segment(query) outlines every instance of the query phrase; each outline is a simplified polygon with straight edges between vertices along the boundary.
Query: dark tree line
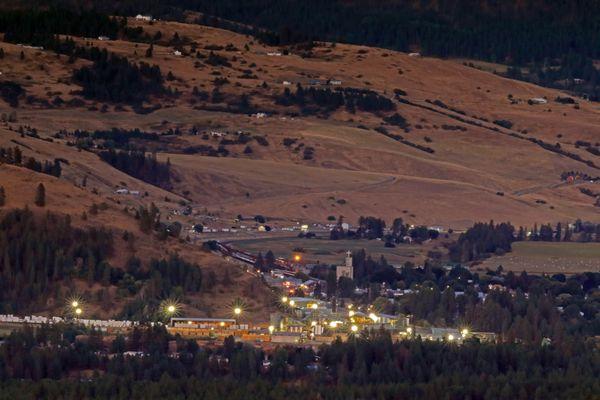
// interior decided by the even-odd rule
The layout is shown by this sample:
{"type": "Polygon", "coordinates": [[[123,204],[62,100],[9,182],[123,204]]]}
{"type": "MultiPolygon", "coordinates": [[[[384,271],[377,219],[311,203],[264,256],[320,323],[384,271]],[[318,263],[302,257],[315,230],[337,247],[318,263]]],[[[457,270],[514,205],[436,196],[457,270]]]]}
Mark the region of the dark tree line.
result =
{"type": "Polygon", "coordinates": [[[36,216],[30,211],[26,209],[11,211],[3,215],[0,225],[0,311],[11,312],[26,309],[54,292],[56,287],[55,283],[67,278],[87,275],[87,271],[99,268],[111,253],[113,240],[111,232],[103,229],[91,228],[85,230],[71,226],[70,217],[47,213],[43,216],[36,216]]]}
{"type": "MultiPolygon", "coordinates": [[[[75,278],[84,281],[91,285],[99,282],[103,287],[116,286],[125,297],[135,295],[143,288],[147,299],[146,306],[159,299],[175,296],[183,299],[186,295],[198,293],[203,286],[203,275],[200,266],[186,261],[176,254],[163,259],[152,259],[144,266],[139,258],[130,258],[123,268],[113,267],[108,261],[113,251],[113,233],[103,228],[90,228],[84,229],[73,227],[69,216],[62,216],[50,213],[39,216],[25,209],[6,212],[0,221],[0,313],[28,312],[31,308],[43,306],[50,295],[59,301],[68,294],[64,291],[75,278]]],[[[131,234],[126,233],[122,238],[126,241],[131,240],[131,234]]],[[[214,277],[209,276],[208,281],[214,281],[214,277]]]]}
{"type": "Polygon", "coordinates": [[[53,47],[56,34],[90,37],[106,36],[115,39],[126,22],[95,11],[75,11],[64,8],[51,8],[44,10],[40,9],[18,10],[4,10],[0,12],[0,31],[5,33],[4,40],[13,43],[30,44],[36,46],[53,47]]]}
{"type": "Polygon", "coordinates": [[[344,88],[337,88],[333,90],[330,88],[319,88],[312,86],[307,89],[298,84],[293,94],[287,87],[283,94],[276,99],[277,103],[285,106],[296,105],[300,107],[303,113],[308,114],[313,114],[319,112],[332,112],[344,106],[348,112],[354,113],[357,110],[368,112],[391,111],[395,109],[394,103],[388,98],[368,89],[344,88]]]}
{"type": "Polygon", "coordinates": [[[5,163],[20,166],[22,166],[34,171],[50,175],[57,177],[61,177],[62,168],[60,164],[60,160],[56,159],[52,162],[47,161],[41,162],[32,157],[24,157],[19,147],[15,146],[14,148],[8,148],[0,147],[0,163],[5,163]]]}
{"type": "Polygon", "coordinates": [[[82,94],[86,97],[103,101],[131,103],[138,103],[146,100],[149,95],[161,95],[166,94],[166,90],[163,86],[163,78],[159,67],[142,62],[135,64],[131,63],[124,57],[102,51],[94,62],[92,66],[86,66],[74,71],[73,77],[75,81],[83,87],[82,94]]]}
{"type": "MultiPolygon", "coordinates": [[[[292,1],[256,0],[241,4],[233,0],[216,2],[189,0],[183,2],[165,1],[160,4],[199,10],[207,14],[268,29],[268,33],[257,29],[259,38],[274,46],[314,40],[324,40],[368,45],[406,51],[416,47],[426,54],[443,57],[467,57],[512,65],[508,72],[509,77],[528,80],[545,85],[563,87],[597,100],[600,92],[599,73],[592,61],[600,56],[599,28],[593,16],[600,12],[600,5],[593,0],[586,0],[575,3],[544,0],[529,0],[522,2],[505,2],[450,0],[432,2],[396,1],[374,4],[363,0],[349,3],[337,0],[326,3],[312,0],[299,3],[292,1]],[[521,70],[520,66],[527,66],[526,73],[521,70]]],[[[220,22],[206,16],[206,22],[220,22]]]]}
{"type": "MultiPolygon", "coordinates": [[[[21,95],[25,94],[25,91],[21,85],[15,82],[9,81],[0,82],[0,97],[7,103],[12,107],[18,107],[19,103],[19,99],[21,95]]],[[[4,54],[3,49],[1,54],[4,54]]]]}
{"type": "Polygon", "coordinates": [[[113,128],[109,130],[96,130],[94,131],[76,130],[72,132],[59,132],[54,136],[59,137],[71,136],[77,139],[79,143],[86,140],[97,141],[101,141],[103,147],[108,148],[128,149],[129,145],[132,141],[143,141],[156,142],[160,141],[160,134],[153,132],[149,132],[143,131],[137,128],[131,130],[118,128],[113,128]]]}
{"type": "Polygon", "coordinates": [[[0,348],[0,389],[7,398],[35,398],[60,399],[64,398],[99,399],[123,397],[153,399],[172,398],[235,399],[341,399],[392,398],[435,400],[442,398],[459,399],[573,399],[596,398],[600,392],[597,376],[600,372],[600,359],[592,344],[575,339],[563,345],[543,347],[514,344],[484,344],[471,340],[461,346],[417,340],[394,342],[386,332],[365,333],[346,342],[336,341],[315,351],[309,348],[281,347],[268,352],[250,345],[236,342],[230,336],[220,347],[202,348],[194,341],[170,336],[163,327],[135,328],[127,337],[119,335],[107,346],[98,332],[88,333],[88,341],[78,341],[74,338],[82,330],[68,326],[64,327],[46,327],[34,333],[30,330],[12,334],[0,348]],[[177,344],[177,357],[172,357],[168,352],[170,339],[177,344]],[[143,357],[125,356],[124,351],[140,352],[148,355],[143,357]],[[99,371],[91,380],[80,371],[99,371]]]}
{"type": "Polygon", "coordinates": [[[478,223],[460,235],[458,240],[449,248],[451,260],[458,262],[467,262],[487,257],[492,254],[503,254],[512,250],[511,244],[516,240],[515,235],[515,229],[511,224],[507,223],[496,224],[492,221],[489,223],[478,223]]]}
{"type": "Polygon", "coordinates": [[[148,183],[167,189],[171,189],[171,169],[169,160],[165,162],[158,161],[155,154],[147,155],[142,151],[124,151],[109,149],[99,153],[100,158],[114,167],[136,178],[148,183]]]}
{"type": "Polygon", "coordinates": [[[517,230],[509,223],[494,224],[492,220],[489,224],[478,223],[459,236],[458,240],[449,247],[450,257],[454,262],[467,262],[486,258],[494,254],[501,255],[511,251],[512,243],[516,241],[568,242],[600,242],[600,224],[578,220],[573,224],[564,225],[559,222],[554,227],[550,224],[534,225],[532,229],[528,230],[522,226],[517,230]]]}
{"type": "Polygon", "coordinates": [[[406,240],[421,243],[430,239],[435,239],[439,237],[439,231],[424,226],[411,226],[404,222],[402,218],[398,218],[394,219],[390,228],[386,230],[386,224],[384,220],[373,216],[360,216],[358,222],[358,227],[354,230],[344,230],[342,225],[344,219],[340,217],[337,223],[330,232],[330,240],[349,239],[384,239],[386,247],[393,247],[397,244],[405,242],[406,240]]]}
{"type": "Polygon", "coordinates": [[[203,274],[199,265],[193,263],[189,263],[177,255],[173,255],[163,259],[152,259],[146,267],[143,266],[141,260],[135,257],[128,260],[123,271],[121,270],[120,275],[114,283],[126,288],[130,294],[136,294],[142,286],[145,288],[145,295],[152,299],[165,298],[179,294],[183,296],[187,294],[192,294],[200,292],[203,282],[203,274]],[[139,282],[142,284],[135,284],[139,282]]]}

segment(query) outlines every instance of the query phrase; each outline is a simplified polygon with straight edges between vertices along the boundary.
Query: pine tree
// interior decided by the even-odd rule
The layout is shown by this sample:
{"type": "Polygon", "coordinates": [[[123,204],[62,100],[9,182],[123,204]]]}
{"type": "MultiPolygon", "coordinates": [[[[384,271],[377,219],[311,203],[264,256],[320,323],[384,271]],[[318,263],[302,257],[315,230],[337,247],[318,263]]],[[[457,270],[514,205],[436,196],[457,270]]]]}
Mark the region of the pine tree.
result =
{"type": "Polygon", "coordinates": [[[40,183],[37,188],[36,191],[35,200],[35,204],[39,207],[44,207],[46,203],[46,196],[44,184],[40,183]]]}
{"type": "Polygon", "coordinates": [[[270,250],[269,249],[265,255],[265,266],[266,270],[270,271],[274,266],[275,264],[275,257],[272,251],[270,250]]]}
{"type": "Polygon", "coordinates": [[[560,242],[562,237],[562,225],[559,221],[556,226],[555,241],[560,242]]]}
{"type": "Polygon", "coordinates": [[[0,207],[4,206],[6,202],[6,195],[5,190],[3,186],[0,186],[0,207]]]}

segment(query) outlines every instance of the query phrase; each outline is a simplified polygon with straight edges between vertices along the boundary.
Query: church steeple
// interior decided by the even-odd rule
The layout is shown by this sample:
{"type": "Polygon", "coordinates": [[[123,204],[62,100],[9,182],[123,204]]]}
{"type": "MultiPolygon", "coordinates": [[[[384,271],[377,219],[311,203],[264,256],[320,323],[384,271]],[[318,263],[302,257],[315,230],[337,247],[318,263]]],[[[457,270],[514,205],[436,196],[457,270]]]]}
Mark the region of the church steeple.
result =
{"type": "Polygon", "coordinates": [[[342,277],[353,279],[354,278],[353,267],[352,253],[351,251],[347,251],[344,265],[338,265],[336,268],[336,277],[338,280],[342,277]]]}

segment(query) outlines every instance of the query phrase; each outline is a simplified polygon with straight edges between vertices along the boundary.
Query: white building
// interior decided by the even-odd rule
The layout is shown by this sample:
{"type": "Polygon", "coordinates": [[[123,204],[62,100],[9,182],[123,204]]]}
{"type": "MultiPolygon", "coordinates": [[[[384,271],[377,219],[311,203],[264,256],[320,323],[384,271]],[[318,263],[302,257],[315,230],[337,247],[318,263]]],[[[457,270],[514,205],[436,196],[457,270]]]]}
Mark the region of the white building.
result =
{"type": "Polygon", "coordinates": [[[135,16],[136,20],[149,21],[153,21],[153,19],[151,15],[145,15],[139,14],[135,16]]]}
{"type": "Polygon", "coordinates": [[[546,99],[542,98],[530,98],[528,102],[532,104],[547,104],[548,101],[546,99]]]}

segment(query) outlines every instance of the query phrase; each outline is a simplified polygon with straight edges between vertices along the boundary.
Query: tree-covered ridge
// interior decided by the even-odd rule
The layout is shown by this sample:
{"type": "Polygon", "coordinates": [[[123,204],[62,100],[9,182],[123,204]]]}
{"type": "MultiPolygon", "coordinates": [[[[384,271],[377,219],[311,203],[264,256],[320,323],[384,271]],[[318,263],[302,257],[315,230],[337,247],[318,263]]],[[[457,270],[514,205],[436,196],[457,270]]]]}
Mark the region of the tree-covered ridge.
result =
{"type": "Polygon", "coordinates": [[[483,399],[590,399],[599,396],[600,356],[593,344],[575,339],[562,346],[530,346],[515,344],[483,344],[476,341],[468,341],[462,345],[414,340],[395,342],[384,332],[373,332],[358,336],[344,343],[336,341],[330,345],[323,345],[316,351],[309,348],[283,347],[267,351],[228,338],[222,346],[202,348],[194,341],[171,336],[161,327],[134,329],[127,337],[118,336],[108,345],[97,332],[91,332],[85,342],[74,339],[81,330],[67,325],[13,334],[0,347],[0,387],[6,398],[75,398],[85,399],[130,398],[159,399],[169,398],[298,400],[303,399],[483,399]],[[169,351],[169,340],[176,342],[176,352],[169,351]],[[125,355],[126,351],[134,352],[137,356],[125,355]]]}
{"type": "Polygon", "coordinates": [[[27,10],[4,10],[0,12],[0,32],[5,33],[4,40],[9,42],[27,44],[38,46],[49,47],[54,43],[54,36],[60,34],[87,37],[107,36],[114,39],[125,26],[125,22],[96,11],[74,11],[64,8],[50,8],[46,10],[37,9],[27,10]]]}
{"type": "Polygon", "coordinates": [[[600,5],[595,0],[584,0],[576,3],[545,0],[528,0],[516,3],[487,1],[449,0],[432,2],[402,1],[390,1],[377,4],[364,0],[348,2],[338,1],[322,2],[311,0],[300,2],[293,1],[257,0],[241,3],[234,0],[214,2],[200,0],[162,1],[164,3],[183,8],[198,9],[212,15],[268,28],[278,33],[280,43],[285,44],[293,40],[313,39],[381,46],[407,51],[411,45],[418,45],[427,53],[443,56],[463,56],[507,62],[522,63],[560,57],[572,52],[590,57],[600,57],[600,39],[597,34],[599,27],[594,17],[600,10],[600,5]]]}
{"type": "Polygon", "coordinates": [[[25,209],[11,211],[3,215],[0,224],[0,312],[10,312],[26,309],[54,292],[56,288],[53,284],[64,279],[91,274],[106,264],[106,260],[111,254],[113,247],[113,238],[110,232],[101,228],[82,229],[73,227],[69,216],[64,216],[48,213],[37,218],[32,211],[25,209]]]}
{"type": "Polygon", "coordinates": [[[363,0],[349,2],[338,0],[326,2],[311,0],[301,2],[290,0],[254,0],[241,3],[233,0],[215,2],[202,0],[188,0],[180,1],[166,0],[157,3],[148,9],[174,17],[178,15],[173,9],[194,9],[208,14],[199,22],[247,33],[249,28],[226,21],[231,20],[267,29],[271,32],[259,31],[258,36],[272,45],[283,45],[312,40],[321,40],[384,47],[407,52],[417,47],[424,54],[442,57],[465,57],[512,65],[508,72],[509,76],[552,87],[565,88],[598,100],[600,75],[592,60],[600,57],[600,27],[595,17],[600,13],[600,4],[594,0],[563,2],[547,0],[529,0],[513,2],[454,0],[432,1],[391,1],[375,3],[363,0]],[[214,15],[224,20],[209,18],[214,15]]]}
{"type": "MultiPolygon", "coordinates": [[[[0,313],[23,313],[35,308],[40,309],[51,295],[60,304],[73,289],[73,282],[77,279],[87,283],[90,288],[96,282],[102,286],[97,302],[105,308],[111,303],[105,288],[114,285],[117,289],[117,297],[128,298],[143,291],[145,300],[139,305],[134,299],[124,312],[129,317],[135,314],[140,319],[150,318],[157,308],[159,299],[174,297],[184,300],[187,295],[197,294],[208,285],[214,285],[216,278],[212,272],[204,281],[202,270],[198,264],[188,262],[174,253],[163,259],[152,259],[145,263],[133,256],[121,267],[112,266],[109,261],[113,252],[114,233],[104,228],[80,228],[72,226],[70,217],[49,213],[38,215],[27,209],[18,209],[5,212],[0,220],[0,313]]],[[[124,241],[132,244],[134,239],[131,233],[126,232],[121,236],[124,241]]],[[[90,214],[94,214],[95,207],[91,208],[90,214]]]]}

